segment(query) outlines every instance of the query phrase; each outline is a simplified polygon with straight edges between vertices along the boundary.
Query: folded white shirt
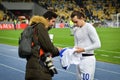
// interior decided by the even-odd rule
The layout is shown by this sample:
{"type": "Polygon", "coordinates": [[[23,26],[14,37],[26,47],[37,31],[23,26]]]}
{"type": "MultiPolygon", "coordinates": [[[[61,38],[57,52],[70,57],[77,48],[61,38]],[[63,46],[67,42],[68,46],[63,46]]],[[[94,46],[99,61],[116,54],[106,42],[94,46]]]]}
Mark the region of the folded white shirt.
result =
{"type": "Polygon", "coordinates": [[[80,63],[80,60],[81,54],[75,53],[75,48],[64,48],[64,49],[60,51],[60,60],[62,67],[62,68],[67,69],[69,68],[70,64],[75,64],[75,65],[80,63]]]}

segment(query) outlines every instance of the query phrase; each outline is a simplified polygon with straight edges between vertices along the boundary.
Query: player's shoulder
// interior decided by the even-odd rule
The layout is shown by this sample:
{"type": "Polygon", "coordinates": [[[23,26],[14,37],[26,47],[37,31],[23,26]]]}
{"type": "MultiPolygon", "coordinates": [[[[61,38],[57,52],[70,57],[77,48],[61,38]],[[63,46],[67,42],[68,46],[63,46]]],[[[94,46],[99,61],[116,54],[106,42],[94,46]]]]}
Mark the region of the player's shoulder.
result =
{"type": "Polygon", "coordinates": [[[94,27],[91,23],[86,23],[86,26],[89,28],[94,27]]]}
{"type": "Polygon", "coordinates": [[[87,32],[88,31],[94,31],[95,29],[95,28],[92,24],[88,23],[86,23],[87,32]]]}
{"type": "Polygon", "coordinates": [[[90,23],[87,23],[86,21],[86,26],[94,26],[90,23]]]}

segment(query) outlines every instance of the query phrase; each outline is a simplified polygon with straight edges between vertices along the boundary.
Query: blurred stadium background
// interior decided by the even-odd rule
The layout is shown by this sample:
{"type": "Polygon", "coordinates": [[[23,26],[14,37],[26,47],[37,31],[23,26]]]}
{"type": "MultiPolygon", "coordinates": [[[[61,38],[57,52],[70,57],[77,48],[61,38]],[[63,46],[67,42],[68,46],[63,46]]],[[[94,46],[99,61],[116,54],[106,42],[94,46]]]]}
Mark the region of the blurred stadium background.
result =
{"type": "MultiPolygon", "coordinates": [[[[99,49],[95,50],[95,53],[97,61],[97,65],[95,77],[95,80],[120,80],[120,51],[120,36],[119,38],[120,32],[120,0],[0,0],[0,50],[0,71],[1,69],[0,76],[0,80],[24,80],[25,62],[21,61],[18,57],[17,52],[17,47],[13,48],[14,46],[18,46],[18,41],[20,34],[23,30],[28,25],[30,18],[34,15],[41,15],[45,13],[48,9],[49,10],[53,11],[60,16],[58,16],[56,24],[53,29],[49,31],[50,34],[54,34],[54,38],[53,41],[56,46],[65,47],[71,47],[74,45],[74,41],[73,36],[70,36],[71,32],[70,31],[72,25],[70,18],[71,12],[74,10],[78,10],[84,12],[86,16],[86,21],[91,23],[96,29],[99,35],[102,45],[103,46],[99,49]],[[12,45],[14,45],[9,47],[8,47],[8,45],[12,45]],[[7,45],[3,45],[6,44],[8,44],[7,45]],[[108,63],[103,63],[106,62],[108,63]],[[20,78],[22,79],[17,79],[20,78]]],[[[73,80],[75,79],[75,75],[74,71],[75,67],[73,66],[70,71],[62,71],[59,65],[57,60],[56,64],[57,63],[56,65],[59,70],[59,74],[61,74],[57,76],[52,80],[61,80],[61,78],[64,78],[69,80],[73,80]]]]}
{"type": "MultiPolygon", "coordinates": [[[[46,10],[50,10],[55,12],[59,15],[57,20],[56,27],[69,27],[68,24],[70,24],[70,15],[73,10],[78,10],[84,12],[87,18],[86,20],[91,23],[96,27],[119,27],[120,25],[120,0],[0,0],[0,23],[10,23],[17,24],[24,23],[28,24],[29,22],[30,17],[33,15],[42,15],[46,10]],[[61,24],[63,25],[58,25],[61,24]]],[[[26,26],[25,24],[24,27],[26,26]]]]}

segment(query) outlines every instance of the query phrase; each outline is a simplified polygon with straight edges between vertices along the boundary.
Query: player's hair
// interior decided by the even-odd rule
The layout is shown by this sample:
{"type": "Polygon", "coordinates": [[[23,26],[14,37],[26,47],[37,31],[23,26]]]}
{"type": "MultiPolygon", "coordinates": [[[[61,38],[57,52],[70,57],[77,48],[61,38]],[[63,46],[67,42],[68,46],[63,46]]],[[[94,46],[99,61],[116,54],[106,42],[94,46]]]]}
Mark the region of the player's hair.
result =
{"type": "Polygon", "coordinates": [[[71,19],[72,18],[76,16],[78,17],[78,19],[84,18],[85,20],[86,17],[84,13],[79,11],[73,11],[71,15],[71,19]]]}
{"type": "Polygon", "coordinates": [[[43,14],[43,17],[49,20],[51,20],[53,18],[57,18],[58,15],[55,13],[51,11],[47,11],[47,12],[43,14]]]}

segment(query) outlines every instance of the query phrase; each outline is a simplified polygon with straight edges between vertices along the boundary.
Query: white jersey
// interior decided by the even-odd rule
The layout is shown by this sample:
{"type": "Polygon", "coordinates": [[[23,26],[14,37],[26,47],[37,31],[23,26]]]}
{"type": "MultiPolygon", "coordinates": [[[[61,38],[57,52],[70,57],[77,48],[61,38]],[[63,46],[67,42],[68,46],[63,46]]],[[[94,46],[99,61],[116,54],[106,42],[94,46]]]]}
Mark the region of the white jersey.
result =
{"type": "MultiPolygon", "coordinates": [[[[94,54],[94,51],[95,49],[100,47],[101,45],[99,38],[95,29],[91,24],[87,23],[85,23],[85,25],[80,28],[81,27],[75,27],[74,30],[74,40],[75,46],[77,46],[81,48],[84,48],[85,52],[82,52],[82,54],[94,54]]],[[[96,61],[95,56],[82,56],[80,59],[80,63],[81,64],[77,65],[77,74],[78,80],[93,80],[94,78],[95,69],[96,61]]]]}
{"type": "Polygon", "coordinates": [[[100,47],[101,45],[99,38],[95,29],[90,23],[86,23],[83,27],[79,28],[81,27],[76,27],[74,30],[74,40],[75,46],[78,46],[85,49],[84,55],[85,54],[94,54],[93,50],[94,52],[94,48],[95,49],[100,47]]]}
{"type": "Polygon", "coordinates": [[[80,63],[80,60],[81,54],[79,54],[75,53],[75,48],[65,48],[61,50],[60,53],[60,58],[61,64],[63,69],[68,69],[71,64],[75,64],[76,65],[80,63]]]}

